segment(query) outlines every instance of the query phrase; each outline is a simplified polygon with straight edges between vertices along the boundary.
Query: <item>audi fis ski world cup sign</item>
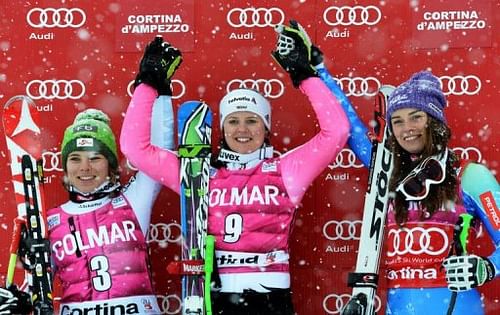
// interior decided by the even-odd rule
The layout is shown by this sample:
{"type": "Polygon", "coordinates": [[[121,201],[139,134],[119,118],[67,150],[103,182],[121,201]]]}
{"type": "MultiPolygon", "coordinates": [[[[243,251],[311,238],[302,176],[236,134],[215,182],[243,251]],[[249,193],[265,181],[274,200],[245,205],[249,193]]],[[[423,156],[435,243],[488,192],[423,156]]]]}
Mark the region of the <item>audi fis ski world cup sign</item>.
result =
{"type": "Polygon", "coordinates": [[[115,49],[122,52],[137,52],[142,51],[145,45],[150,41],[152,36],[159,34],[183,52],[194,51],[194,0],[172,0],[167,3],[159,1],[138,2],[134,0],[125,0],[120,2],[120,9],[116,13],[116,19],[115,32],[116,36],[115,49]]]}

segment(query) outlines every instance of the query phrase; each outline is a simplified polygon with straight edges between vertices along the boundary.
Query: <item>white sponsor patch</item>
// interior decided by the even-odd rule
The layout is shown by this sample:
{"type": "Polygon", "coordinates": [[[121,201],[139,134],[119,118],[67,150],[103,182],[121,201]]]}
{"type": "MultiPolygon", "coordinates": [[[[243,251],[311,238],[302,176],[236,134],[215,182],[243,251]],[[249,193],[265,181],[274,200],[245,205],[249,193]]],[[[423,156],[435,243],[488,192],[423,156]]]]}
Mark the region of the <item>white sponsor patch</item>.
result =
{"type": "Polygon", "coordinates": [[[119,196],[113,199],[112,200],[112,204],[113,208],[115,208],[122,207],[126,205],[126,202],[123,196],[119,196]]]}
{"type": "Polygon", "coordinates": [[[262,172],[276,172],[277,170],[277,161],[272,161],[274,162],[263,162],[262,167],[262,172]]]}
{"type": "Polygon", "coordinates": [[[76,146],[79,147],[93,147],[94,145],[94,139],[92,138],[78,138],[76,142],[76,146]]]}
{"type": "Polygon", "coordinates": [[[55,214],[48,217],[47,218],[48,229],[50,230],[56,226],[60,224],[60,214],[55,214]]]}

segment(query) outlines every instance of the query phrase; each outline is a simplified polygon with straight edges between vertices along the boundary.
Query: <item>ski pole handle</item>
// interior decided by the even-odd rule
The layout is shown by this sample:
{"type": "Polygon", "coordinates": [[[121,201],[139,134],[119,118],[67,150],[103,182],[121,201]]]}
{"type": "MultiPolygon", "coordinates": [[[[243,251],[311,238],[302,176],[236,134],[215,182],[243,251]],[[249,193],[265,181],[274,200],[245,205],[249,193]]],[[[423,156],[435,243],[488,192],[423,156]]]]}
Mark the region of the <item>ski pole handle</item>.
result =
{"type": "Polygon", "coordinates": [[[13,232],[10,246],[9,251],[10,255],[6,280],[6,288],[8,288],[12,285],[17,261],[17,255],[19,247],[20,240],[21,238],[22,228],[26,223],[25,219],[17,216],[14,220],[13,232]]]}
{"type": "Polygon", "coordinates": [[[474,224],[474,217],[468,213],[464,213],[459,216],[459,221],[455,227],[455,231],[456,235],[454,237],[454,243],[456,255],[467,255],[467,244],[469,240],[469,236],[470,231],[474,224]]]}

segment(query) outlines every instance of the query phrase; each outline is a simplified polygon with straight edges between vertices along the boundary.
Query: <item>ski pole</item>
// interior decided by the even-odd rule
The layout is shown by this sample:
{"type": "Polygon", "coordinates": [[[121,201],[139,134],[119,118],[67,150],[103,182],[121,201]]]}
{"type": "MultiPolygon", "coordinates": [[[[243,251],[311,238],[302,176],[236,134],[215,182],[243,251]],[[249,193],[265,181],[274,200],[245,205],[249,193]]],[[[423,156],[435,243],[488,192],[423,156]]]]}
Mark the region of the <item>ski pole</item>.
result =
{"type": "Polygon", "coordinates": [[[12,238],[9,250],[10,254],[7,274],[6,281],[6,288],[8,288],[13,284],[13,280],[16,266],[20,240],[21,239],[22,227],[27,223],[24,219],[20,217],[15,217],[14,222],[12,238]]]}
{"type": "MultiPolygon", "coordinates": [[[[467,244],[469,236],[469,232],[470,228],[474,225],[474,217],[468,213],[464,213],[460,215],[458,220],[454,227],[453,246],[450,251],[450,255],[454,251],[457,256],[459,256],[467,254],[467,244]]],[[[450,303],[448,308],[447,315],[452,315],[456,302],[457,292],[453,291],[451,296],[450,303]]]]}
{"type": "Polygon", "coordinates": [[[205,272],[204,295],[205,303],[206,315],[212,315],[211,286],[212,278],[212,274],[214,266],[214,259],[215,237],[212,235],[206,235],[205,266],[205,272]]]}

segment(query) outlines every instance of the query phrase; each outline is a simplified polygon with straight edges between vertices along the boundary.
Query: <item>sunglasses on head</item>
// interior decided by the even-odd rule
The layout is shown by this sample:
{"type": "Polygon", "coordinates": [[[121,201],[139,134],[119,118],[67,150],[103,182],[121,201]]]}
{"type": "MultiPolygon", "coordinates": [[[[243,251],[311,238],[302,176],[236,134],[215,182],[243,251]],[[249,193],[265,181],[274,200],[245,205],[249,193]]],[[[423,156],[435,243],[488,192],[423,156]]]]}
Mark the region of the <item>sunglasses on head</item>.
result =
{"type": "Polygon", "coordinates": [[[421,200],[427,197],[429,190],[431,184],[438,184],[444,181],[446,174],[446,163],[448,155],[448,150],[445,150],[445,152],[440,154],[428,157],[418,164],[397,186],[396,191],[398,191],[405,195],[406,199],[410,201],[421,200]]]}

